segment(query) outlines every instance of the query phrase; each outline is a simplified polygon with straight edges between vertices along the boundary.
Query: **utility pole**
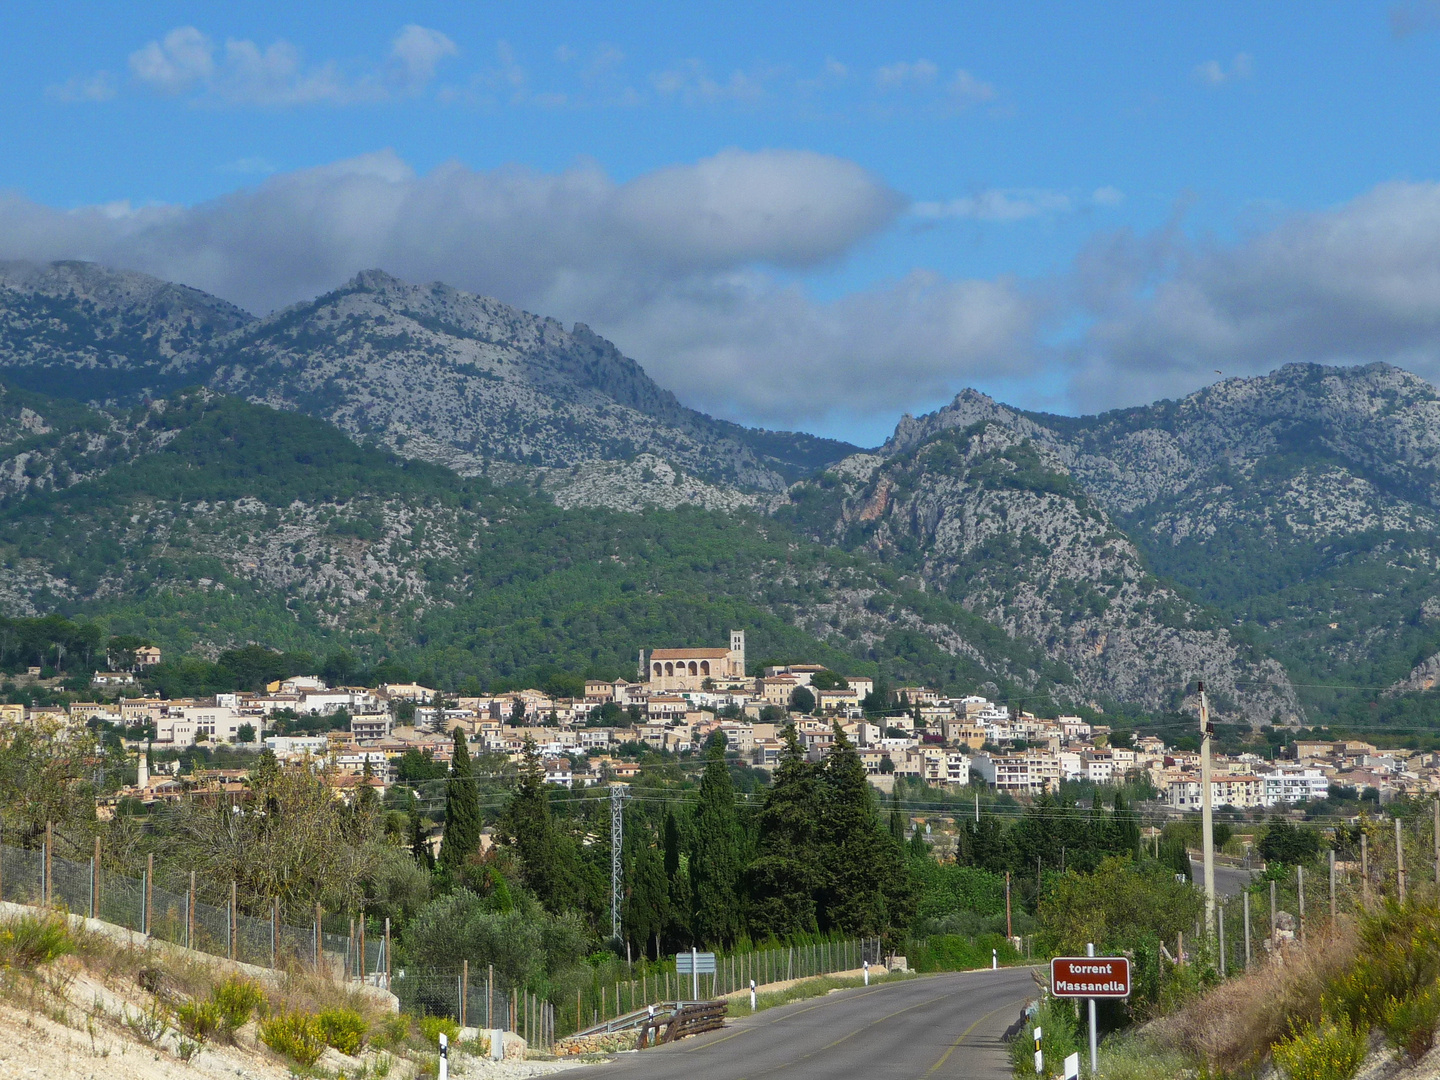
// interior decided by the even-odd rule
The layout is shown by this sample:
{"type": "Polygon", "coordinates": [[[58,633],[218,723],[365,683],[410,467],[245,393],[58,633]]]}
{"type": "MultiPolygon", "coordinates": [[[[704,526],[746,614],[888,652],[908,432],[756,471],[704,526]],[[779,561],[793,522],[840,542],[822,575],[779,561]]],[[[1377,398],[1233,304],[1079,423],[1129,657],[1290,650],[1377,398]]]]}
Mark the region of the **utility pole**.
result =
{"type": "Polygon", "coordinates": [[[1203,870],[1205,901],[1205,921],[1207,940],[1213,938],[1215,931],[1215,914],[1216,900],[1213,833],[1213,797],[1211,777],[1211,740],[1212,730],[1208,714],[1208,704],[1203,681],[1199,681],[1198,686],[1200,702],[1201,741],[1202,830],[1203,870]]]}
{"type": "Polygon", "coordinates": [[[625,786],[617,783],[612,783],[610,791],[611,813],[611,893],[612,939],[619,941],[621,934],[622,847],[623,843],[623,802],[627,795],[625,786]]]}

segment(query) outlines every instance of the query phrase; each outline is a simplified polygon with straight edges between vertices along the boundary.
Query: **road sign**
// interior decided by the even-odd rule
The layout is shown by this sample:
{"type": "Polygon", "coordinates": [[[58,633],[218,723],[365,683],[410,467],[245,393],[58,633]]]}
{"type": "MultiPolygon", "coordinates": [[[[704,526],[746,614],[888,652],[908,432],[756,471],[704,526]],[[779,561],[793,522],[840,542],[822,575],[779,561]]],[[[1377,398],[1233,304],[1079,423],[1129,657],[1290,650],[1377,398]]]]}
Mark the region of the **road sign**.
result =
{"type": "Polygon", "coordinates": [[[694,953],[681,952],[676,955],[676,969],[678,975],[691,974],[714,974],[716,970],[716,958],[714,952],[694,953]]]}
{"type": "Polygon", "coordinates": [[[1124,957],[1059,957],[1051,960],[1051,993],[1058,997],[1075,998],[1127,998],[1132,990],[1129,960],[1124,957]]]}

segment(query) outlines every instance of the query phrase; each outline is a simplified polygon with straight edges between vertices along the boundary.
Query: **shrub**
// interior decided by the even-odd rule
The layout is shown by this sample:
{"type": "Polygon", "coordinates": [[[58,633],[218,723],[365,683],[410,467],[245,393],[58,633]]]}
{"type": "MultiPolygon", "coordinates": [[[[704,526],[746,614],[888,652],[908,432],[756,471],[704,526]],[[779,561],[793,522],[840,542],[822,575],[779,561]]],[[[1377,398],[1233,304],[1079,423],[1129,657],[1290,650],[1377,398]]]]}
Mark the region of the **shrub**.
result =
{"type": "Polygon", "coordinates": [[[395,1046],[404,1042],[410,1034],[414,1018],[402,1012],[385,1018],[381,1023],[379,1031],[371,1037],[371,1043],[377,1047],[395,1046]]]}
{"type": "Polygon", "coordinates": [[[445,1034],[449,1043],[454,1044],[459,1035],[460,1029],[458,1023],[454,1020],[446,1017],[432,1016],[425,1016],[420,1019],[419,1026],[421,1034],[426,1042],[438,1045],[439,1037],[441,1033],[445,1034]]]}
{"type": "Polygon", "coordinates": [[[1083,1037],[1070,1002],[1046,997],[1020,1033],[1011,1043],[1010,1052],[1016,1077],[1033,1075],[1034,1030],[1037,1025],[1042,1028],[1042,1049],[1047,1075],[1057,1074],[1065,1057],[1082,1049],[1083,1037]]]}
{"type": "Polygon", "coordinates": [[[315,1017],[301,1012],[281,1012],[260,1023],[260,1039],[272,1050],[305,1068],[313,1067],[324,1052],[326,1043],[315,1017]]]}
{"type": "Polygon", "coordinates": [[[1435,1042],[1437,1023],[1440,1023],[1440,985],[1433,984],[1411,998],[1400,1000],[1392,999],[1384,1017],[1382,1025],[1390,1044],[1408,1054],[1412,1060],[1417,1061],[1432,1049],[1435,1042]]]}
{"type": "Polygon", "coordinates": [[[1368,1036],[1364,1033],[1356,1032],[1347,1023],[1338,1023],[1325,1019],[1317,1026],[1306,1026],[1299,1029],[1290,1037],[1276,1044],[1273,1049],[1273,1059],[1280,1073],[1288,1080],[1351,1080],[1368,1051],[1368,1036]]]}
{"type": "Polygon", "coordinates": [[[340,1008],[322,1010],[316,1018],[325,1043],[344,1054],[354,1056],[363,1046],[368,1029],[367,1023],[360,1014],[352,1010],[340,1008]]]}
{"type": "Polygon", "coordinates": [[[76,942],[63,918],[43,915],[25,915],[7,922],[0,931],[0,966],[30,970],[76,951],[76,942]]]}
{"type": "Polygon", "coordinates": [[[220,1014],[223,1029],[232,1033],[245,1025],[254,1013],[259,1011],[264,1001],[263,991],[256,982],[238,975],[231,975],[212,989],[212,999],[220,1014]]]}
{"type": "Polygon", "coordinates": [[[182,1004],[176,1009],[176,1016],[182,1028],[199,1042],[203,1042],[221,1028],[223,1020],[221,1010],[214,1001],[195,1001],[182,1004]]]}

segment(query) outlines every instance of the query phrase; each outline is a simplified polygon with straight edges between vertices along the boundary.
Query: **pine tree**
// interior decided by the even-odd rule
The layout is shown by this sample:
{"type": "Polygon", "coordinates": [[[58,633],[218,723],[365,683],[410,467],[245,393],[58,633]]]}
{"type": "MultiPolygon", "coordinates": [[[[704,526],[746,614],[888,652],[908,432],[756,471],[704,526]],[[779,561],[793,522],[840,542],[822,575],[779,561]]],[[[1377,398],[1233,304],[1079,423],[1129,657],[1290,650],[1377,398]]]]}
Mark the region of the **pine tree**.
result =
{"type": "Polygon", "coordinates": [[[551,814],[543,764],[533,741],[527,738],[524,745],[524,760],[518,785],[506,812],[505,829],[518,857],[525,884],[549,911],[559,913],[572,903],[575,889],[575,870],[572,852],[565,838],[556,831],[551,814]]]}
{"type": "Polygon", "coordinates": [[[721,945],[734,941],[740,926],[738,906],[741,869],[738,834],[732,782],[724,756],[724,742],[714,738],[707,751],[708,761],[700,785],[694,843],[689,864],[693,907],[692,933],[698,943],[721,945]]]}
{"type": "Polygon", "coordinates": [[[481,818],[478,793],[470,761],[465,733],[458,725],[453,732],[453,752],[446,794],[446,818],[439,858],[440,868],[455,876],[471,855],[478,851],[481,828],[481,818]]]}
{"type": "Polygon", "coordinates": [[[753,939],[780,938],[817,931],[815,894],[822,878],[816,859],[817,780],[815,767],[806,761],[793,724],[787,726],[784,733],[785,747],[757,821],[757,854],[746,874],[749,897],[748,922],[753,939]]]}

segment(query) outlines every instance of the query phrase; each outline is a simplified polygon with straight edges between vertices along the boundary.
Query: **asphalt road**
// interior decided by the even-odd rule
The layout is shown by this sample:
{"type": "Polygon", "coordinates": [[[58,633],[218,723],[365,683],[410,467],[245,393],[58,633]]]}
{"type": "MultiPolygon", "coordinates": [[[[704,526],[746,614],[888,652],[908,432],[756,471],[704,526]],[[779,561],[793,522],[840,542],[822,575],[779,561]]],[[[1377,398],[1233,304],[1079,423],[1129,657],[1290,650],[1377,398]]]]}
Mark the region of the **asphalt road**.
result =
{"type": "Polygon", "coordinates": [[[739,1017],[720,1030],[618,1058],[613,1062],[566,1073],[576,1080],[761,1080],[827,1080],[854,1076],[872,1080],[1009,1080],[1011,1074],[1002,1033],[1017,1019],[1025,1002],[1037,995],[1029,968],[1008,969],[939,975],[838,992],[749,1015],[732,1005],[739,1017]]]}
{"type": "MultiPolygon", "coordinates": [[[[1253,872],[1217,863],[1215,869],[1217,896],[1226,897],[1238,895],[1253,876],[1253,872]]],[[[1192,879],[1197,888],[1203,889],[1203,866],[1201,861],[1192,858],[1192,879]]]]}

